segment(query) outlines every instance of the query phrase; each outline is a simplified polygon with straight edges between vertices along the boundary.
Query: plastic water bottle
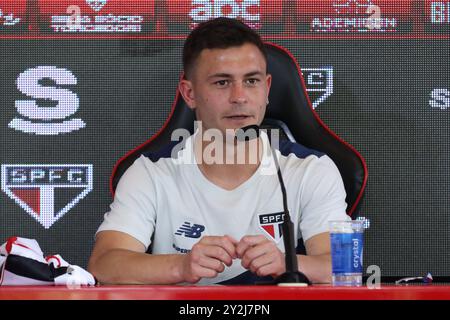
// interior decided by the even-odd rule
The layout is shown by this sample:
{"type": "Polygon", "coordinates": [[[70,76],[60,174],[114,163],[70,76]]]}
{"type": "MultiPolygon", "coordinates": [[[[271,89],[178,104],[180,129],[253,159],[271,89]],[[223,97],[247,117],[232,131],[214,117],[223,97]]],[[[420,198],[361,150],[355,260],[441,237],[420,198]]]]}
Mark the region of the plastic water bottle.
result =
{"type": "Polygon", "coordinates": [[[363,221],[331,221],[330,226],[331,254],[332,260],[332,283],[336,286],[362,286],[363,248],[364,241],[363,236],[364,227],[363,226],[363,221]]]}

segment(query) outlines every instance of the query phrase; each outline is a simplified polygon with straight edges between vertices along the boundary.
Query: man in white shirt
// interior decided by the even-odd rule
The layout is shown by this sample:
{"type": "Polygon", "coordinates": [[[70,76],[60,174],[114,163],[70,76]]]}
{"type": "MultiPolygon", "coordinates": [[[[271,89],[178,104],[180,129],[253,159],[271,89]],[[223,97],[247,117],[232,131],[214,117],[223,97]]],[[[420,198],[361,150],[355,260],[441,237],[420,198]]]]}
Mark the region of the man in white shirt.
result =
{"type": "MultiPolygon", "coordinates": [[[[259,279],[276,277],[285,272],[285,255],[280,226],[283,219],[282,198],[277,176],[264,168],[272,161],[267,134],[262,133],[260,137],[249,142],[238,142],[233,139],[236,130],[245,126],[263,123],[272,77],[267,72],[267,56],[261,39],[255,32],[237,20],[219,18],[201,24],[188,36],[183,49],[184,79],[179,82],[179,90],[189,107],[194,110],[200,127],[195,134],[187,138],[180,149],[175,143],[164,147],[158,153],[144,154],[128,169],[119,182],[113,203],[96,235],[96,242],[89,264],[89,270],[100,282],[113,284],[252,283],[259,279]],[[205,139],[204,131],[223,139],[205,139]],[[145,253],[151,245],[151,254],[145,253]]],[[[276,151],[287,189],[288,206],[293,220],[295,237],[304,241],[307,255],[297,255],[300,270],[313,282],[328,283],[331,279],[331,263],[328,221],[349,219],[345,212],[345,190],[338,170],[329,157],[291,142],[282,142],[276,151]]]]}

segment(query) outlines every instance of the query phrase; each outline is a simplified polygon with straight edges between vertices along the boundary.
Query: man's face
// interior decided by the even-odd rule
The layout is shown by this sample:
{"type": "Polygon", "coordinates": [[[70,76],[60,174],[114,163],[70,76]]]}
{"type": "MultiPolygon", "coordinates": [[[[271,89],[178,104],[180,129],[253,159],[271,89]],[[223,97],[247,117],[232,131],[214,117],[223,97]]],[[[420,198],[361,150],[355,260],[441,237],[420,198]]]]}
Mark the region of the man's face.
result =
{"type": "Polygon", "coordinates": [[[182,80],[180,84],[180,90],[188,105],[196,112],[197,120],[202,121],[204,129],[217,128],[225,134],[226,129],[236,129],[253,124],[260,125],[264,117],[272,77],[266,73],[266,63],[263,55],[255,45],[247,43],[239,47],[233,47],[225,49],[204,49],[196,61],[190,80],[182,80]]]}

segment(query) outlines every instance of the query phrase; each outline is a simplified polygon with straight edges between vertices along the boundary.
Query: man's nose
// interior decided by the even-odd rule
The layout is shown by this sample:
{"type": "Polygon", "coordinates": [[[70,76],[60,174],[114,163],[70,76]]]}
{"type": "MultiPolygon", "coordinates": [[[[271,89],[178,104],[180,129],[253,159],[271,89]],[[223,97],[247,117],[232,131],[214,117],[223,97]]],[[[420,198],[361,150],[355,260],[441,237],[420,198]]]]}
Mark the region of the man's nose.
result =
{"type": "Polygon", "coordinates": [[[231,87],[230,100],[231,103],[236,104],[242,104],[247,102],[247,99],[245,90],[244,86],[240,83],[233,83],[231,87]]]}

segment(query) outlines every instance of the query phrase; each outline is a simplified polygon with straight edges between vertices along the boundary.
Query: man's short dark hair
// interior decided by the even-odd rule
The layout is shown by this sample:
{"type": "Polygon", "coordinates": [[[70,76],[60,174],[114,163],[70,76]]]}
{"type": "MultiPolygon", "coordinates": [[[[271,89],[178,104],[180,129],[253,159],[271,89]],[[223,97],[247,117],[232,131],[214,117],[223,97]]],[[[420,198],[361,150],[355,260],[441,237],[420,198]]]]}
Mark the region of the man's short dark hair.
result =
{"type": "Polygon", "coordinates": [[[203,49],[226,49],[232,47],[237,47],[249,43],[254,44],[262,53],[267,64],[267,53],[263,43],[259,35],[244,23],[235,19],[221,17],[201,23],[190,33],[185,42],[183,50],[183,65],[186,79],[190,79],[195,63],[203,49]]]}

